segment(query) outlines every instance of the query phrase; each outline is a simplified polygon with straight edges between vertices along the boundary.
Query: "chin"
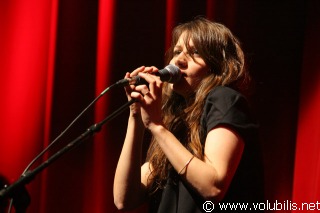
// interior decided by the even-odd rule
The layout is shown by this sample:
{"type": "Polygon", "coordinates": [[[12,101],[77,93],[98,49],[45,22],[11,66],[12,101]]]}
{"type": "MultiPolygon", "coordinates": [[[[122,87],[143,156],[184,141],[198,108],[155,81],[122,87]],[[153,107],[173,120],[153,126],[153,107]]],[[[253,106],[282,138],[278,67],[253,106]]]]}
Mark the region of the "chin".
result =
{"type": "Polygon", "coordinates": [[[172,86],[172,90],[178,94],[184,97],[186,97],[189,89],[185,85],[179,84],[175,84],[172,86]]]}

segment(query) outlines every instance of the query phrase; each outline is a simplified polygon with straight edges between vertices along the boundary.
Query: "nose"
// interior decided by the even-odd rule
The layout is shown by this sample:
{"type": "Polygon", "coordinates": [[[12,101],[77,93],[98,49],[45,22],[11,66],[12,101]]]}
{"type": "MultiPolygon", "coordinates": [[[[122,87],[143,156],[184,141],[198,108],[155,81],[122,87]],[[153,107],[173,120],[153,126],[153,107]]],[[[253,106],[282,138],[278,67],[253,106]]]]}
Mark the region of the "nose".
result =
{"type": "Polygon", "coordinates": [[[187,66],[187,57],[186,53],[182,52],[180,54],[175,57],[175,62],[174,60],[175,65],[179,67],[180,68],[186,68],[187,66]]]}

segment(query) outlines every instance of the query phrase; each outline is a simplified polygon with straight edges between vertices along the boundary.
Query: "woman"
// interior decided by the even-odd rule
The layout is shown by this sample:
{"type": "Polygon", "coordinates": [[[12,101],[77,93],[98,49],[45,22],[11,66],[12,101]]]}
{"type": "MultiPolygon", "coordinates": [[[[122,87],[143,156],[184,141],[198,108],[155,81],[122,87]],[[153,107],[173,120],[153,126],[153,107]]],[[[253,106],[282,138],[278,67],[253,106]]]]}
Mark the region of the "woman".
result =
{"type": "Polygon", "coordinates": [[[133,209],[149,200],[150,212],[199,212],[203,211],[205,201],[210,201],[215,204],[215,211],[219,210],[217,203],[222,202],[254,202],[256,198],[260,198],[261,189],[256,187],[261,179],[257,168],[258,159],[252,154],[257,144],[256,137],[256,124],[250,115],[246,100],[243,94],[249,83],[249,76],[244,67],[244,55],[239,42],[226,27],[203,18],[198,18],[190,22],[177,26],[173,31],[172,44],[167,55],[170,64],[178,66],[183,74],[180,81],[173,84],[162,82],[159,77],[149,74],[158,71],[156,67],[140,67],[124,77],[128,78],[138,74],[147,81],[149,85],[130,86],[125,89],[128,99],[134,98],[139,101],[131,106],[126,136],[116,171],[114,182],[114,201],[118,209],[133,209]],[[152,134],[152,140],[147,155],[147,162],[141,163],[141,149],[146,128],[152,134]]]}

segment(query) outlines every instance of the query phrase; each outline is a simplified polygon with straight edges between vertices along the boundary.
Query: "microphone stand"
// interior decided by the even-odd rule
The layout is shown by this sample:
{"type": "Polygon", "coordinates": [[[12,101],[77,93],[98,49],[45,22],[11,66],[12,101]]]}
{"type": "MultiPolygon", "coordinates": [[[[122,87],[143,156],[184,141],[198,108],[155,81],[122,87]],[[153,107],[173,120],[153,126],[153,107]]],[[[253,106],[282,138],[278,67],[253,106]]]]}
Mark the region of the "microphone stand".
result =
{"type": "MultiPolygon", "coordinates": [[[[21,191],[26,191],[24,186],[32,180],[39,173],[68,151],[80,145],[83,141],[92,136],[97,132],[99,132],[104,124],[111,120],[123,112],[125,109],[136,101],[135,99],[131,99],[130,101],[123,105],[115,111],[110,115],[100,122],[95,124],[90,127],[83,133],[74,140],[67,144],[66,146],[59,150],[57,152],[44,162],[33,170],[30,170],[25,173],[16,181],[12,184],[0,190],[0,201],[10,197],[14,199],[22,195],[21,191]]],[[[19,209],[23,209],[21,212],[25,211],[30,202],[30,198],[28,197],[20,204],[24,206],[18,208],[19,209]]],[[[15,208],[17,209],[16,205],[15,208]]]]}

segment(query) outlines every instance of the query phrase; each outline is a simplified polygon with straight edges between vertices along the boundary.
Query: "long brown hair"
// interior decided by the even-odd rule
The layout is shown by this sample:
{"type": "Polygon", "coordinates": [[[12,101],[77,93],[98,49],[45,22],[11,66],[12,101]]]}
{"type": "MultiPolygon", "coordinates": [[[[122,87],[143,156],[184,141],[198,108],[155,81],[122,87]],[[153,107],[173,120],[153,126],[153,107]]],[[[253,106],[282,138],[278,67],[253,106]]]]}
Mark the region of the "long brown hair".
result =
{"type": "MultiPolygon", "coordinates": [[[[200,121],[206,97],[213,88],[220,85],[229,86],[243,93],[246,89],[250,79],[248,74],[244,68],[244,54],[241,48],[238,39],[232,34],[230,30],[223,25],[218,23],[212,22],[204,18],[196,18],[195,20],[179,25],[173,29],[171,46],[166,55],[168,63],[173,57],[173,50],[181,34],[186,32],[184,40],[187,50],[191,52],[189,44],[190,39],[192,40],[196,49],[205,62],[210,67],[210,71],[206,77],[202,79],[198,87],[188,102],[181,96],[170,89],[169,84],[163,83],[163,95],[162,99],[163,103],[162,110],[164,123],[169,130],[175,134],[181,131],[186,131],[183,137],[179,136],[178,138],[183,145],[194,155],[201,160],[205,159],[203,147],[205,136],[201,134],[202,131],[200,121]]],[[[153,137],[147,155],[147,160],[152,166],[152,171],[153,191],[163,187],[169,171],[172,166],[158,144],[153,137]]]]}

